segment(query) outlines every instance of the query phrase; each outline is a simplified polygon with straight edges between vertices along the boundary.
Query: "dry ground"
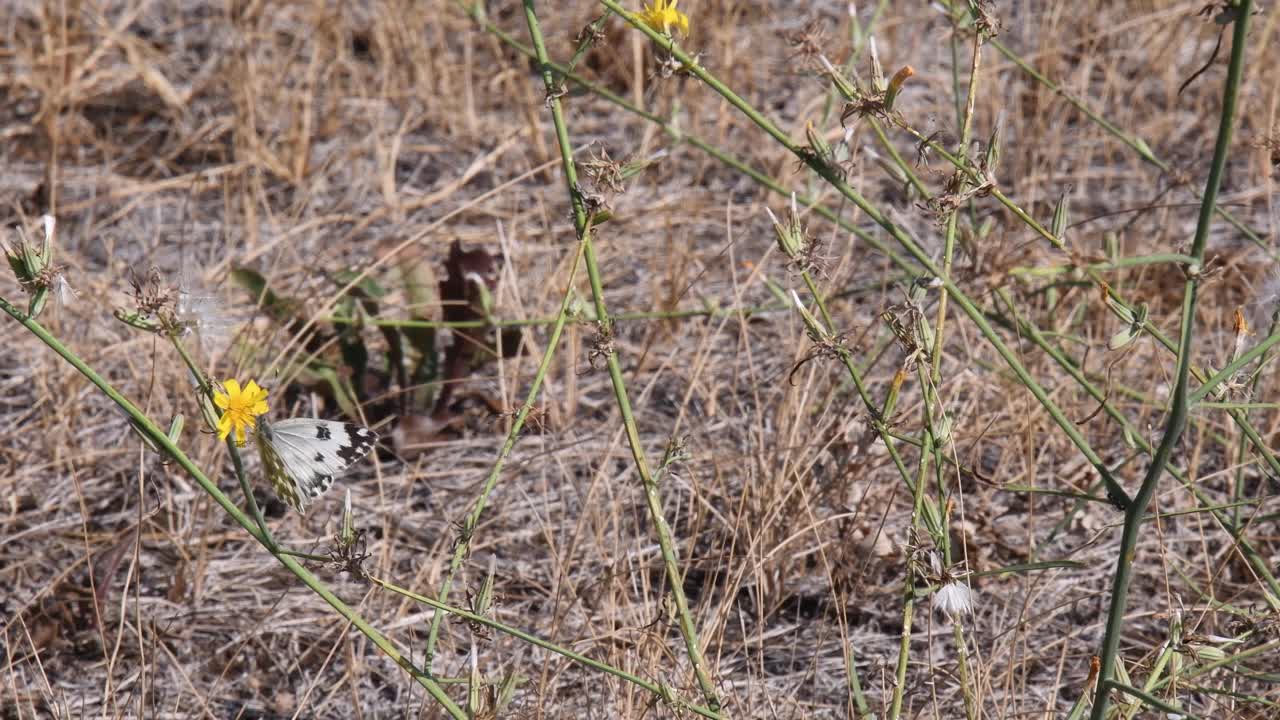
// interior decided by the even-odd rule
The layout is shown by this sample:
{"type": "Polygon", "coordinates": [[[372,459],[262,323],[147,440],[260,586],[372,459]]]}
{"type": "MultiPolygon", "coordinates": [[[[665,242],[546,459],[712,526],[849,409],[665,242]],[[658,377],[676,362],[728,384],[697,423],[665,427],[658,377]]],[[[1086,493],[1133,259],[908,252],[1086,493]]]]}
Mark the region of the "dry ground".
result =
{"type": "MultiPolygon", "coordinates": [[[[216,377],[254,377],[273,388],[274,413],[340,414],[319,386],[278,374],[291,335],[226,278],[231,267],[250,267],[323,319],[342,270],[368,268],[389,287],[411,266],[440,270],[452,241],[496,254],[495,316],[514,320],[555,314],[576,245],[541,79],[524,60],[443,0],[351,3],[49,0],[0,8],[4,214],[57,214],[59,261],[80,297],[42,316],[54,333],[162,424],[184,412],[183,445],[234,499],[240,497],[225,449],[200,426],[191,386],[172,347],[111,318],[114,307],[131,307],[130,272],[157,266],[166,281],[219,299],[217,317],[204,316],[199,361],[216,377]]],[[[143,447],[120,411],[37,339],[6,318],[0,365],[0,645],[0,717],[392,718],[445,716],[420,687],[262,550],[183,474],[143,447]]],[[[812,347],[794,311],[621,321],[614,339],[651,464],[680,436],[689,454],[660,486],[712,675],[734,717],[850,717],[846,664],[851,652],[872,708],[883,718],[898,653],[912,501],[838,363],[806,359],[812,347]]],[[[1003,42],[1173,165],[1163,174],[989,47],[984,50],[974,116],[978,139],[1004,118],[1000,187],[1046,225],[1060,194],[1071,198],[1072,243],[1084,257],[1101,257],[1110,231],[1126,256],[1186,250],[1216,130],[1230,36],[1213,64],[1179,95],[1179,86],[1211,58],[1219,27],[1198,14],[1203,2],[998,2],[1003,42]]],[[[1103,504],[1027,492],[1026,486],[1085,493],[1098,476],[962,314],[949,315],[940,386],[963,473],[944,472],[954,550],[976,572],[1037,560],[1076,560],[1078,566],[973,579],[978,606],[965,625],[973,695],[982,718],[1059,718],[1084,690],[1105,617],[1120,514],[1103,504]]],[[[531,429],[525,431],[476,531],[462,583],[472,591],[494,570],[498,619],[699,699],[670,605],[656,539],[590,323],[568,327],[531,429]]],[[[573,90],[563,99],[579,157],[662,158],[619,195],[597,241],[607,301],[614,312],[753,307],[777,302],[768,285],[802,287],[777,251],[764,208],[786,202],[693,146],[595,96],[573,90]]],[[[431,408],[420,396],[391,413],[383,397],[365,409],[387,446],[346,479],[369,546],[368,571],[427,594],[442,582],[463,516],[471,506],[546,346],[546,326],[523,329],[524,353],[479,368],[460,382],[450,423],[416,456],[400,444],[431,408]]],[[[1174,359],[1147,338],[1120,353],[1105,348],[1120,326],[1093,289],[1014,279],[1009,270],[1068,261],[986,196],[962,220],[993,221],[991,233],[958,254],[955,276],[991,312],[999,286],[1111,391],[1111,402],[1152,439],[1159,437],[1174,359]]],[[[1210,515],[1195,511],[1152,522],[1140,547],[1123,648],[1135,684],[1144,680],[1177,612],[1192,633],[1249,638],[1232,653],[1269,643],[1264,587],[1210,515]]],[[[795,59],[787,38],[816,17],[826,29],[823,52],[840,62],[851,52],[845,2],[685,2],[695,47],[709,69],[802,142],[807,121],[838,137],[825,85],[795,59]]],[[[690,78],[657,78],[648,44],[616,18],[582,66],[587,75],[888,239],[720,98],[690,78]]],[[[521,677],[506,717],[640,718],[678,714],[641,689],[495,632],[481,637],[450,621],[432,668],[440,678],[466,677],[473,648],[485,678],[521,677]]],[[[813,215],[809,229],[824,242],[820,282],[879,403],[904,358],[877,314],[902,300],[906,279],[862,240],[813,215]]],[[[1223,203],[1271,244],[1278,221],[1275,12],[1257,15],[1223,203]]],[[[1174,460],[1216,503],[1247,499],[1248,539],[1272,568],[1280,557],[1275,484],[1222,411],[1200,410],[1174,460]]],[[[890,2],[873,29],[885,68],[915,67],[897,107],[920,129],[955,132],[950,24],[935,6],[890,2]]],[[[1277,300],[1273,259],[1220,220],[1209,244],[1216,272],[1201,301],[1196,362],[1220,367],[1231,355],[1237,306],[1263,339],[1277,300]]],[[[963,717],[955,638],[949,620],[926,600],[917,606],[904,716],[963,717]]],[[[1136,487],[1148,460],[1049,357],[1002,324],[1000,332],[1126,486],[1136,487]]],[[[1185,682],[1176,697],[1209,718],[1277,717],[1275,652],[1185,682]]],[[[866,124],[853,121],[851,183],[940,257],[942,236],[932,217],[881,166],[885,153],[866,124]]],[[[336,592],[421,662],[430,611],[317,564],[336,592]]],[[[1175,265],[1109,273],[1108,280],[1174,333],[1182,279],[1175,265]]],[[[330,493],[304,518],[268,501],[274,532],[297,548],[323,548],[335,527],[341,493],[330,493]]],[[[551,54],[564,61],[596,4],[540,3],[551,54]]],[[[896,432],[920,434],[921,396],[913,375],[894,415],[896,432]]],[[[1195,510],[1201,503],[1167,477],[1154,505],[1164,514],[1195,510]]],[[[490,19],[522,41],[528,37],[519,3],[491,1],[490,19]]],[[[1279,415],[1266,407],[1249,414],[1264,439],[1273,439],[1279,415]]],[[[935,156],[920,174],[937,191],[948,174],[935,156]]],[[[403,292],[383,303],[384,317],[405,317],[403,292]]],[[[1268,401],[1276,384],[1268,366],[1253,398],[1268,401]]],[[[377,356],[386,348],[370,327],[360,335],[377,356]]],[[[6,272],[0,296],[26,302],[6,272]]],[[[895,146],[914,161],[911,139],[895,133],[895,146]]]]}

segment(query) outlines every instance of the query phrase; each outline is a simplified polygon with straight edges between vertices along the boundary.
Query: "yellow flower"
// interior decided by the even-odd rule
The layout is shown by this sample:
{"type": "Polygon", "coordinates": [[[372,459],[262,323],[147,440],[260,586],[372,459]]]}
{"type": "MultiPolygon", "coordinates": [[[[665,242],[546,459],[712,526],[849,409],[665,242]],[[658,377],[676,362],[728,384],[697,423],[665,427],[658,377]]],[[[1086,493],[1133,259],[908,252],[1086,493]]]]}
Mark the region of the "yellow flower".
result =
{"type": "Polygon", "coordinates": [[[651,5],[647,3],[638,15],[639,19],[655,31],[672,35],[672,28],[678,29],[680,36],[687,36],[689,31],[689,20],[687,16],[676,9],[678,0],[655,0],[651,5]]]}
{"type": "Polygon", "coordinates": [[[255,429],[255,418],[268,412],[267,397],[268,391],[259,387],[252,379],[243,390],[236,379],[228,379],[223,383],[226,393],[214,391],[214,402],[222,411],[218,426],[220,440],[225,440],[234,428],[237,445],[244,446],[246,439],[245,428],[255,429]]]}

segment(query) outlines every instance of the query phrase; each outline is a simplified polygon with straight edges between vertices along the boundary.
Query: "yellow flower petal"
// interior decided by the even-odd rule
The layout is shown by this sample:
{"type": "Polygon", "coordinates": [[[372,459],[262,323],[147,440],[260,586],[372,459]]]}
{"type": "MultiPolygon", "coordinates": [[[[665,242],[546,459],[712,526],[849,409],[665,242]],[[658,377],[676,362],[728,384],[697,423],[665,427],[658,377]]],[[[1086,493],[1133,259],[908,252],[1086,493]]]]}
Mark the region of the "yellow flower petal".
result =
{"type": "Polygon", "coordinates": [[[265,414],[269,409],[266,399],[268,392],[262,388],[253,380],[248,381],[243,389],[236,379],[227,379],[223,384],[227,394],[215,393],[215,404],[223,411],[218,423],[219,437],[222,441],[234,433],[237,444],[243,446],[246,441],[246,429],[256,429],[256,417],[265,414]]]}
{"type": "Polygon", "coordinates": [[[244,390],[244,394],[255,400],[265,398],[267,394],[265,390],[259,387],[254,380],[250,380],[244,390]]]}
{"type": "Polygon", "coordinates": [[[689,23],[688,16],[676,9],[679,0],[656,0],[652,4],[646,3],[637,16],[648,27],[656,31],[671,35],[673,27],[677,29],[681,35],[687,35],[689,31],[689,23]]]}

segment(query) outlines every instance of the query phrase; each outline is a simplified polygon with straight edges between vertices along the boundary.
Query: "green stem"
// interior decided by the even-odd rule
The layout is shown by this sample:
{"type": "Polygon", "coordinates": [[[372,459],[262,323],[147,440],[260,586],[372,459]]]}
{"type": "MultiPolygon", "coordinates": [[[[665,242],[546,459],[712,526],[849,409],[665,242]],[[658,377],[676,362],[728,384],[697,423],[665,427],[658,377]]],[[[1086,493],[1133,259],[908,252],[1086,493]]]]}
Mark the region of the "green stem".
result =
{"type": "MultiPolygon", "coordinates": [[[[1101,663],[1091,720],[1104,720],[1110,697],[1109,689],[1114,675],[1132,570],[1142,518],[1163,474],[1163,470],[1185,427],[1189,402],[1187,386],[1191,361],[1195,311],[1200,278],[1198,274],[1188,276],[1185,286],[1175,380],[1169,417],[1164,434],[1138,492],[1125,511],[1125,523],[1115,569],[1110,607],[1100,655],[1101,663]]],[[[1235,8],[1233,42],[1216,143],[1191,252],[1199,267],[1203,267],[1203,258],[1230,143],[1238,91],[1244,68],[1244,57],[1252,0],[1242,0],[1235,8]]]]}
{"type": "Polygon", "coordinates": [[[1277,327],[1273,325],[1272,332],[1264,340],[1240,355],[1240,356],[1212,376],[1206,379],[1202,385],[1189,395],[1188,402],[1193,405],[1198,404],[1220,384],[1232,377],[1244,367],[1263,355],[1280,341],[1280,332],[1277,332],[1277,327]]]}
{"type": "MultiPolygon", "coordinates": [[[[582,251],[581,244],[575,252],[559,311],[556,317],[544,354],[535,374],[525,400],[516,414],[503,445],[470,512],[464,520],[449,568],[438,592],[440,602],[446,602],[455,576],[470,553],[473,535],[478,526],[489,497],[496,486],[507,461],[511,455],[529,414],[534,406],[550,367],[568,317],[573,295],[572,289],[579,267],[582,251]]],[[[424,665],[429,671],[432,667],[434,654],[443,618],[443,614],[437,614],[432,621],[426,646],[424,665]]]]}
{"type": "Polygon", "coordinates": [[[254,521],[243,513],[163,431],[148,417],[75,354],[54,337],[40,324],[4,299],[0,297],[0,308],[29,330],[83,375],[125,412],[138,428],[190,475],[237,524],[262,545],[285,567],[410,675],[455,719],[463,720],[467,715],[444,691],[438,684],[418,668],[378,631],[330,591],[328,587],[294,559],[275,548],[255,525],[254,521]]]}
{"type": "MultiPolygon", "coordinates": [[[[267,542],[270,549],[280,549],[271,533],[253,492],[252,486],[245,471],[242,458],[233,436],[228,436],[225,442],[233,464],[234,471],[251,514],[267,542]]],[[[196,364],[179,337],[175,334],[169,332],[168,336],[180,357],[198,384],[201,393],[212,403],[214,396],[214,391],[203,371],[196,364]]],[[[297,554],[290,552],[291,556],[297,554]]]]}
{"type": "Polygon", "coordinates": [[[713,710],[685,702],[676,698],[674,689],[644,679],[516,628],[464,609],[448,605],[438,600],[418,594],[373,576],[368,579],[380,587],[438,610],[437,615],[453,614],[469,622],[486,626],[535,646],[548,650],[581,664],[617,677],[647,690],[680,710],[686,710],[706,718],[722,718],[721,714],[713,710]]]}
{"type": "MultiPolygon", "coordinates": [[[[683,589],[683,580],[671,531],[665,518],[657,484],[649,469],[616,353],[608,351],[606,358],[610,378],[634,462],[642,483],[649,513],[656,532],[679,624],[691,665],[708,706],[718,713],[721,709],[721,704],[707,669],[697,632],[683,589]]],[[[575,228],[581,241],[597,317],[601,319],[600,330],[606,341],[612,336],[612,330],[604,298],[603,287],[584,204],[578,185],[572,149],[559,97],[559,90],[543,39],[532,0],[524,0],[525,16],[547,94],[573,211],[575,228]]],[[[632,16],[626,10],[615,5],[609,8],[629,20],[632,16]]]]}
{"type": "Polygon", "coordinates": [[[1144,266],[1164,264],[1187,265],[1194,260],[1189,256],[1176,253],[1168,253],[1121,258],[1111,261],[1078,265],[1064,265],[1044,267],[1013,267],[1006,273],[1011,276],[1050,277],[1080,270],[1096,272],[1107,272],[1144,266]]]}
{"type": "MultiPolygon", "coordinates": [[[[946,315],[948,294],[940,295],[934,332],[934,345],[931,349],[931,382],[922,390],[926,399],[925,410],[930,436],[937,436],[932,408],[936,406],[946,424],[945,410],[938,393],[941,382],[941,364],[946,325],[946,315]]],[[[972,40],[969,81],[960,118],[960,138],[958,149],[963,153],[969,145],[981,66],[981,50],[984,39],[981,33],[974,32],[972,40]]],[[[968,654],[962,619],[958,617],[953,621],[953,634],[957,652],[957,667],[967,720],[975,720],[978,714],[977,701],[970,678],[968,654]]],[[[944,249],[943,277],[950,279],[952,273],[959,213],[954,211],[948,216],[944,249]]],[[[949,567],[955,562],[950,544],[949,514],[945,512],[941,518],[944,563],[949,567]]],[[[939,444],[935,449],[935,467],[940,480],[943,476],[943,456],[946,450],[939,444]]],[[[958,45],[954,32],[952,41],[954,77],[958,82],[958,45]]],[[[939,491],[940,505],[945,508],[949,503],[945,487],[940,483],[939,491]]],[[[953,14],[953,23],[960,18],[953,14]]],[[[973,205],[972,201],[969,208],[972,214],[973,205]]],[[[947,436],[951,432],[947,423],[947,436]]]]}

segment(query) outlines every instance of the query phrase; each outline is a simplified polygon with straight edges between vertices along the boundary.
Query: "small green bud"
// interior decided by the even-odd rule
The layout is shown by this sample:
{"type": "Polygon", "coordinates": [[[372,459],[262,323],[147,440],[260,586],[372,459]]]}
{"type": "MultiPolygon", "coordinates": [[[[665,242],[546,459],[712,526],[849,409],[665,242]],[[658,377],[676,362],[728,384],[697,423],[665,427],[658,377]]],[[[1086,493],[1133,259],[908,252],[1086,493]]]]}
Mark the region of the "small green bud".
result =
{"type": "Polygon", "coordinates": [[[794,289],[790,291],[793,303],[800,315],[811,335],[824,340],[831,337],[830,333],[824,327],[808,310],[803,303],[794,289]]]}
{"type": "Polygon", "coordinates": [[[934,440],[935,446],[941,449],[945,448],[951,443],[952,437],[952,424],[950,418],[944,415],[935,425],[932,432],[934,440]]]}
{"type": "Polygon", "coordinates": [[[873,89],[877,92],[887,92],[888,84],[885,78],[878,54],[875,38],[871,37],[869,43],[869,50],[871,65],[871,79],[873,89]]]}
{"type": "Polygon", "coordinates": [[[989,175],[993,175],[998,167],[1001,156],[1001,149],[1000,145],[1002,132],[1003,117],[996,124],[988,140],[983,160],[983,168],[989,175]]]}
{"type": "Polygon", "coordinates": [[[861,97],[861,94],[854,85],[850,82],[834,67],[827,61],[825,57],[820,57],[821,61],[828,77],[838,92],[846,102],[853,101],[861,97]]]}
{"type": "Polygon", "coordinates": [[[34,319],[39,317],[47,303],[49,292],[47,287],[37,287],[30,301],[28,311],[28,316],[34,319]]]}
{"type": "Polygon", "coordinates": [[[482,615],[488,612],[492,606],[494,595],[495,573],[495,564],[491,561],[490,567],[484,582],[472,602],[472,611],[482,615]]]}
{"type": "Polygon", "coordinates": [[[355,544],[356,536],[350,489],[348,488],[345,495],[341,524],[338,536],[338,542],[341,547],[346,548],[350,548],[355,544]]]}
{"type": "Polygon", "coordinates": [[[795,193],[793,193],[785,222],[779,221],[770,208],[766,207],[766,211],[773,223],[778,245],[783,254],[791,260],[795,260],[808,244],[806,230],[800,221],[795,193]]]}
{"type": "Polygon", "coordinates": [[[172,421],[167,436],[172,443],[177,444],[180,438],[186,420],[182,414],[177,414],[172,421]]]}
{"type": "Polygon", "coordinates": [[[1051,233],[1065,244],[1065,233],[1067,229],[1068,219],[1068,212],[1069,198],[1067,193],[1063,193],[1056,204],[1051,225],[1051,233]]]}

